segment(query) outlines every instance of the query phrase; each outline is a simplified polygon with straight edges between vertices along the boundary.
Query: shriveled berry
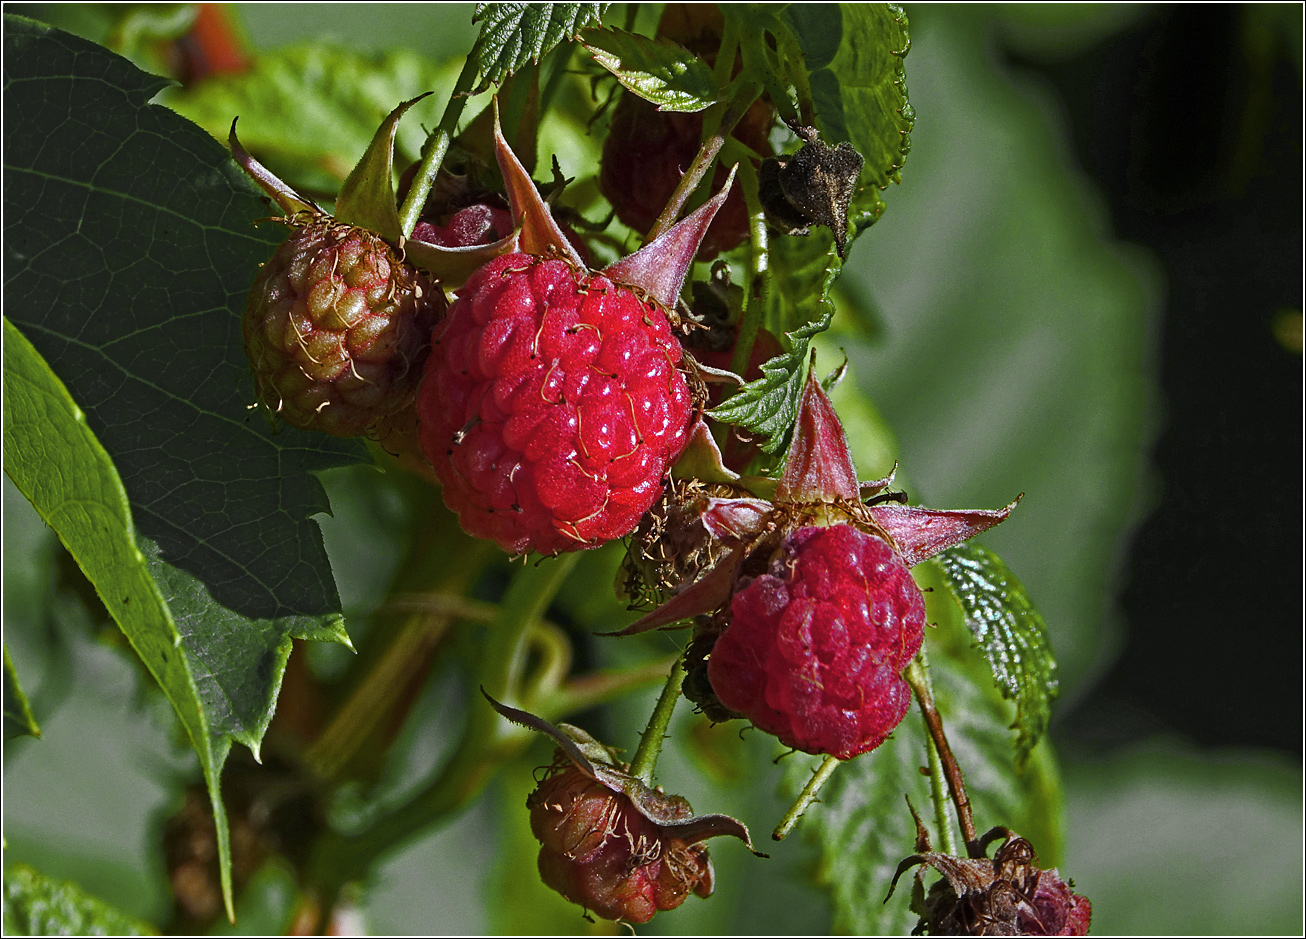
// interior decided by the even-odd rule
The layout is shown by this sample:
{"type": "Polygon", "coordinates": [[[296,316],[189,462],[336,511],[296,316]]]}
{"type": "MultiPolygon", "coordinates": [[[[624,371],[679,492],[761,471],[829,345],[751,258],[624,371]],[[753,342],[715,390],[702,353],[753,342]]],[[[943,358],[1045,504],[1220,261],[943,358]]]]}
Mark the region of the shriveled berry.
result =
{"type": "Polygon", "coordinates": [[[255,375],[260,401],[291,425],[344,437],[359,436],[412,403],[419,385],[432,331],[447,307],[439,285],[417,269],[401,261],[383,240],[368,230],[340,224],[323,215],[297,226],[263,266],[249,293],[243,323],[245,346],[255,375]]]}
{"type": "Polygon", "coordinates": [[[924,894],[917,888],[912,909],[922,916],[915,932],[930,935],[965,936],[1082,936],[1088,933],[1092,912],[1090,899],[1075,893],[1056,871],[1037,868],[1036,855],[1029,841],[1001,827],[984,836],[985,843],[995,834],[1006,833],[1006,839],[992,859],[954,856],[929,851],[927,839],[922,852],[904,860],[895,875],[893,886],[904,871],[919,863],[918,882],[926,864],[944,875],[924,894]]]}
{"type": "Polygon", "coordinates": [[[740,584],[732,597],[729,624],[714,646],[708,661],[708,678],[722,705],[749,718],[759,728],[797,749],[847,759],[876,748],[907,714],[911,691],[900,674],[921,647],[925,617],[923,596],[900,557],[886,541],[845,523],[827,527],[803,527],[785,537],[767,572],[740,584]]]}
{"type": "Polygon", "coordinates": [[[509,553],[550,553],[594,547],[630,533],[659,495],[664,475],[687,443],[691,405],[689,388],[679,369],[682,351],[660,306],[601,274],[579,270],[564,260],[512,253],[483,266],[467,281],[433,342],[418,405],[422,446],[441,481],[444,500],[470,534],[493,540],[509,553]]]}
{"type": "MultiPolygon", "coordinates": [[[[711,866],[706,846],[672,835],[641,812],[626,794],[615,792],[561,759],[527,800],[533,832],[542,845],[538,860],[539,871],[544,882],[570,900],[607,919],[646,923],[658,911],[679,907],[691,892],[706,898],[712,891],[711,866]]],[[[686,820],[693,815],[688,802],[679,796],[658,795],[660,806],[670,816],[686,820]]]]}

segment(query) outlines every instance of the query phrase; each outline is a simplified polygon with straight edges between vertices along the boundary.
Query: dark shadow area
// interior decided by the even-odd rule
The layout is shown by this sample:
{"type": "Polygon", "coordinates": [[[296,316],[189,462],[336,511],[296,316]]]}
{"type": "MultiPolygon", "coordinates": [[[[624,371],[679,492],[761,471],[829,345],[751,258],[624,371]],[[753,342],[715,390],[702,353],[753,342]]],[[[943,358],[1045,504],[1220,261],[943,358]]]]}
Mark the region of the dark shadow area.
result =
{"type": "Polygon", "coordinates": [[[1159,343],[1162,424],[1152,457],[1160,482],[1156,505],[1134,536],[1120,602],[1127,624],[1127,644],[1091,699],[1065,719],[1066,737],[1090,745],[1118,744],[1161,731],[1177,732],[1203,746],[1266,746],[1302,754],[1302,101],[1298,15],[1244,6],[1182,5],[1162,8],[1080,56],[1052,63],[1011,55],[1010,62],[1044,77],[1059,93],[1071,122],[1074,153],[1107,199],[1118,237],[1151,248],[1165,268],[1166,290],[1159,343]]]}

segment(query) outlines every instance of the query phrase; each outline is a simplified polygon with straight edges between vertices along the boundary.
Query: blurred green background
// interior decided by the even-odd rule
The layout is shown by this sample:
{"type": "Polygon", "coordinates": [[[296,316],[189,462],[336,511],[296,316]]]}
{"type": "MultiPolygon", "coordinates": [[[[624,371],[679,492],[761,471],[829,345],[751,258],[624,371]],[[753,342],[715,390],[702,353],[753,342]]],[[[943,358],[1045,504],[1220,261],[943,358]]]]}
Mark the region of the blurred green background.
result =
{"type": "MultiPolygon", "coordinates": [[[[917,502],[942,506],[996,506],[1025,491],[1019,512],[986,540],[1023,579],[1048,621],[1063,680],[1053,735],[1063,761],[1068,842],[1061,868],[1094,903],[1094,932],[1128,934],[1300,933],[1302,929],[1301,617],[1301,12],[1299,7],[1011,6],[912,6],[908,88],[918,118],[909,159],[882,220],[858,241],[840,284],[845,307],[874,330],[835,328],[821,360],[846,349],[853,367],[837,401],[848,419],[887,422],[917,502]]],[[[5,744],[5,859],[26,861],[147,919],[167,921],[169,896],[158,845],[162,822],[196,771],[167,710],[116,645],[102,641],[68,585],[78,583],[56,541],[6,479],[4,497],[4,634],[45,736],[5,744]]],[[[458,819],[392,859],[359,899],[367,930],[464,934],[530,927],[492,897],[535,895],[496,855],[495,840],[517,838],[526,825],[518,794],[505,782],[458,819]]],[[[404,48],[441,67],[471,47],[471,5],[236,4],[241,25],[256,51],[329,41],[371,55],[404,48]]],[[[829,928],[817,891],[803,882],[804,848],[796,841],[770,873],[718,851],[721,876],[748,877],[748,887],[658,918],[647,931],[810,932],[829,928]]],[[[383,536],[388,494],[351,470],[328,478],[336,518],[322,520],[345,602],[365,609],[398,560],[383,536]]],[[[715,809],[779,813],[774,774],[740,783],[699,783],[715,809]]],[[[277,929],[290,895],[284,878],[266,869],[242,910],[241,930],[277,929]]],[[[97,5],[8,6],[100,40],[113,11],[97,5]]],[[[568,175],[589,175],[598,142],[562,135],[574,151],[557,154],[568,175]]],[[[438,727],[443,693],[433,681],[414,724],[438,727]]],[[[434,761],[439,742],[413,740],[405,753],[414,772],[434,761]]]]}

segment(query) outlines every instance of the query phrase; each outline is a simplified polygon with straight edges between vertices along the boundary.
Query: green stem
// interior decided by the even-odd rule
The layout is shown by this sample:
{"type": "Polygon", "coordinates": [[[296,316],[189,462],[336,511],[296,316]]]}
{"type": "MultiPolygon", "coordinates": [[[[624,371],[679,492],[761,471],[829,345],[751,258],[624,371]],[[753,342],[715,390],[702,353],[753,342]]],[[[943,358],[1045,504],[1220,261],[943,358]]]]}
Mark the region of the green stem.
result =
{"type": "Polygon", "coordinates": [[[791,831],[811,803],[815,801],[820,790],[842,761],[833,756],[827,756],[816,770],[794,803],[772,833],[772,838],[777,841],[783,840],[791,831]]]}
{"type": "Polygon", "coordinates": [[[679,699],[686,672],[682,658],[678,657],[672,666],[665,685],[646,728],[641,737],[641,741],[632,761],[630,773],[647,785],[652,785],[653,773],[675,707],[679,699]]]}
{"type": "MultiPolygon", "coordinates": [[[[480,792],[499,764],[515,755],[529,742],[532,733],[524,729],[505,730],[505,722],[483,701],[473,703],[460,743],[435,780],[414,798],[378,819],[368,830],[350,836],[329,831],[317,846],[310,870],[310,878],[332,899],[342,885],[366,874],[378,858],[425,831],[432,824],[466,804],[480,792]]],[[[479,683],[495,699],[516,704],[531,632],[580,556],[573,553],[522,568],[511,582],[480,655],[479,683]]]]}
{"type": "Polygon", "coordinates": [[[725,17],[719,46],[714,66],[714,77],[717,87],[722,88],[726,86],[732,77],[735,61],[738,56],[740,33],[738,22],[733,16],[725,17]]]}
{"type": "Polygon", "coordinates": [[[412,678],[423,669],[451,621],[448,616],[419,614],[408,619],[380,658],[333,718],[327,727],[304,753],[304,762],[317,776],[327,780],[335,779],[362,745],[389,714],[412,678]]]}
{"type": "Polygon", "coordinates": [[[765,316],[769,302],[771,285],[771,271],[769,261],[769,238],[764,215],[760,202],[757,172],[750,160],[740,162],[740,180],[748,213],[750,237],[749,282],[745,290],[740,324],[730,367],[735,374],[745,377],[762,320],[765,316]]]}
{"type": "Polygon", "coordinates": [[[946,855],[956,856],[956,846],[952,823],[948,810],[949,803],[946,783],[939,754],[932,737],[928,736],[927,724],[927,750],[930,776],[931,796],[934,806],[936,827],[941,851],[946,855]]]}
{"type": "Polygon", "coordinates": [[[400,223],[405,237],[411,236],[426,202],[450,143],[470,91],[479,72],[478,56],[469,54],[460,73],[439,125],[428,138],[423,148],[422,162],[400,209],[400,223]]]}
{"type": "Polygon", "coordinates": [[[663,678],[674,663],[663,658],[632,669],[610,669],[587,674],[568,680],[552,691],[530,702],[535,713],[549,720],[600,705],[637,688],[656,683],[663,678]]]}
{"type": "Polygon", "coordinates": [[[917,656],[904,672],[904,677],[912,688],[925,721],[927,732],[936,748],[956,811],[963,838],[966,844],[968,855],[973,858],[985,856],[978,845],[971,807],[965,789],[963,776],[947,739],[942,720],[934,701],[932,686],[924,656],[917,656]]]}
{"type": "Polygon", "coordinates": [[[736,92],[729,101],[714,105],[704,113],[704,140],[696,156],[674,191],[662,213],[645,239],[646,243],[654,240],[668,230],[676,221],[690,196],[704,178],[728,136],[761,91],[761,86],[753,82],[741,81],[736,92]]]}

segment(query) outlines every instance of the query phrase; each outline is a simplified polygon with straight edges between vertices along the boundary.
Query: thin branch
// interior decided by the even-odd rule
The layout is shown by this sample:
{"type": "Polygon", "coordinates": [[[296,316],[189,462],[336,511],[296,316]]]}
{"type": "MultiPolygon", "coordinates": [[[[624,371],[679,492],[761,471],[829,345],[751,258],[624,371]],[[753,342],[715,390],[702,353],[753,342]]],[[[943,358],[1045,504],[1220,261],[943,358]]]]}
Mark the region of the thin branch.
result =
{"type": "Polygon", "coordinates": [[[632,760],[630,773],[647,785],[651,785],[655,767],[675,707],[681,694],[681,687],[686,674],[682,658],[678,657],[672,666],[665,685],[645,730],[642,735],[640,744],[632,760]]]}
{"type": "Polygon", "coordinates": [[[948,742],[941,717],[935,704],[927,668],[918,656],[906,669],[904,676],[912,688],[922,712],[929,735],[935,745],[957,814],[963,838],[966,843],[969,856],[975,858],[984,856],[978,845],[970,803],[966,792],[962,773],[948,742]]]}
{"type": "Polygon", "coordinates": [[[783,840],[792,830],[801,816],[816,798],[820,790],[842,761],[833,756],[827,756],[814,773],[791,807],[772,833],[772,838],[777,841],[783,840]]]}

